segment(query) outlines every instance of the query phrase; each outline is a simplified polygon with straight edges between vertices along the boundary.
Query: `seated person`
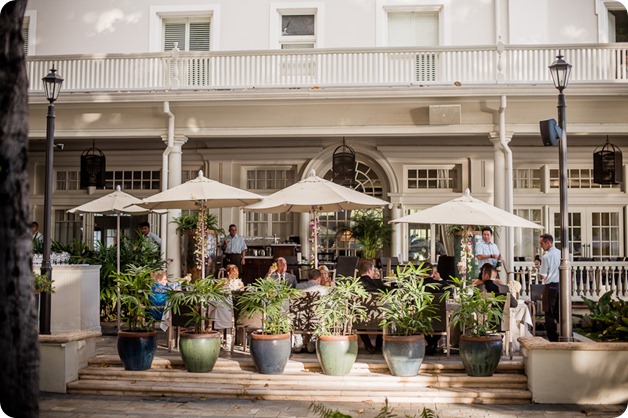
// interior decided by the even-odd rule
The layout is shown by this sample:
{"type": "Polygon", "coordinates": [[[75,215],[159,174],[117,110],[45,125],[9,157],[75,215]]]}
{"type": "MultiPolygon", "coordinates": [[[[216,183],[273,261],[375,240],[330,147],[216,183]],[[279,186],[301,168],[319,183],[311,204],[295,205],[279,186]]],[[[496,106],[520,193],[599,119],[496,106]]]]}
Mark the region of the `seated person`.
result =
{"type": "Polygon", "coordinates": [[[328,287],[321,285],[322,276],[320,270],[313,269],[308,272],[308,282],[297,283],[296,288],[301,290],[305,292],[317,292],[321,294],[325,294],[329,291],[328,287]]]}
{"type": "Polygon", "coordinates": [[[284,280],[289,285],[294,288],[296,288],[297,280],[295,275],[287,271],[287,263],[286,259],[282,257],[277,257],[276,262],[271,265],[266,276],[275,278],[279,280],[284,280]]]}
{"type": "Polygon", "coordinates": [[[225,282],[231,291],[240,291],[244,289],[244,284],[239,277],[239,270],[237,266],[233,264],[228,264],[225,268],[226,275],[225,282]]]}
{"type": "MultiPolygon", "coordinates": [[[[169,297],[168,292],[175,290],[180,290],[181,286],[179,282],[169,282],[167,276],[167,271],[160,270],[153,273],[153,277],[155,281],[152,286],[149,298],[152,302],[152,306],[148,311],[151,317],[156,320],[161,320],[163,315],[164,308],[169,297]]],[[[190,281],[190,276],[186,275],[181,281],[190,281]]]]}
{"type": "Polygon", "coordinates": [[[321,266],[320,266],[318,270],[320,271],[321,275],[321,285],[329,287],[334,285],[334,283],[329,270],[327,266],[323,265],[321,266]]]}
{"type": "Polygon", "coordinates": [[[480,273],[480,277],[473,282],[473,285],[487,292],[491,292],[497,295],[510,295],[510,307],[517,307],[518,303],[515,297],[508,291],[508,287],[499,279],[497,279],[497,269],[492,265],[487,263],[482,266],[480,273]]]}
{"type": "MultiPolygon", "coordinates": [[[[367,292],[377,292],[381,290],[387,290],[395,287],[394,283],[389,286],[383,283],[385,282],[377,278],[379,275],[371,261],[365,260],[359,266],[360,281],[362,285],[367,292]]],[[[383,338],[381,334],[377,334],[375,347],[373,347],[369,334],[360,334],[360,337],[367,351],[372,354],[377,352],[381,352],[383,344],[383,338]]]]}

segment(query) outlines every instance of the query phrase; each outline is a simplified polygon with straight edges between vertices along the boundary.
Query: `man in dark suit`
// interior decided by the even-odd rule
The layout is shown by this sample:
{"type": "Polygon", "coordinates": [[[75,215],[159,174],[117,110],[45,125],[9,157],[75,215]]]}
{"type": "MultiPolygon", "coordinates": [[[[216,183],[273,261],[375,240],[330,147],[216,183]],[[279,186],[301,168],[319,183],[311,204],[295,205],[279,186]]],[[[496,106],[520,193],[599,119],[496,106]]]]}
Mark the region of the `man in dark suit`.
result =
{"type": "Polygon", "coordinates": [[[287,271],[287,263],[286,259],[282,257],[278,257],[276,260],[276,269],[274,265],[270,267],[266,277],[270,277],[275,278],[279,280],[283,280],[292,287],[296,288],[297,284],[297,280],[295,275],[287,271]]]}
{"type": "MultiPolygon", "coordinates": [[[[359,266],[360,281],[362,285],[367,292],[377,292],[380,290],[387,290],[392,288],[384,284],[380,279],[376,278],[376,272],[373,264],[371,261],[365,260],[359,266]]],[[[368,334],[360,334],[360,337],[367,351],[372,354],[377,352],[381,354],[383,343],[383,338],[381,334],[377,334],[375,347],[374,348],[368,334]]]]}

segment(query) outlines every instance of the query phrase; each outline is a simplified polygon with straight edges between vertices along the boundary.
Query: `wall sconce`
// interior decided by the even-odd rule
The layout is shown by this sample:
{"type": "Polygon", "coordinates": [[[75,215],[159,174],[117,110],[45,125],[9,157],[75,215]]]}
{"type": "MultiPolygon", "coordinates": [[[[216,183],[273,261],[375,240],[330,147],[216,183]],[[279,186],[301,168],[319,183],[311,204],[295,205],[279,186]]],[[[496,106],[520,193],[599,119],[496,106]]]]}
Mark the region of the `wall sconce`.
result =
{"type": "Polygon", "coordinates": [[[87,189],[91,187],[104,188],[105,186],[106,159],[104,153],[99,149],[95,147],[95,140],[93,140],[93,147],[84,151],[81,155],[80,160],[80,185],[81,189],[87,189]]]}
{"type": "Polygon", "coordinates": [[[342,145],[336,148],[333,154],[332,166],[333,176],[333,182],[346,187],[353,187],[355,183],[356,160],[355,151],[349,146],[345,144],[344,137],[342,145]]]}

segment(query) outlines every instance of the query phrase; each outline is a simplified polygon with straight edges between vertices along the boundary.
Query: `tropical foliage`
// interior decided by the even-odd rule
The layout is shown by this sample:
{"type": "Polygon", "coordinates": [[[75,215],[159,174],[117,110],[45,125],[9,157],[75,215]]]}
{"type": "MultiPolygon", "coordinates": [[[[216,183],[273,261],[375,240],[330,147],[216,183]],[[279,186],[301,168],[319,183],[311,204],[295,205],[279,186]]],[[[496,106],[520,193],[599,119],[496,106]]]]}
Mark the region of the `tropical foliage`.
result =
{"type": "MultiPolygon", "coordinates": [[[[337,410],[333,410],[321,403],[312,403],[308,410],[322,418],[352,418],[352,416],[344,414],[337,410]]],[[[393,408],[388,406],[388,400],[386,399],[385,405],[381,408],[379,412],[374,418],[394,418],[399,416],[393,412],[393,408]]],[[[424,407],[422,411],[419,415],[405,415],[405,418],[439,418],[435,411],[424,407]]],[[[361,410],[357,412],[361,414],[365,411],[361,410]]]]}
{"type": "Polygon", "coordinates": [[[506,296],[497,296],[493,293],[489,294],[484,293],[478,288],[474,286],[468,286],[465,281],[459,278],[451,277],[453,284],[446,287],[446,293],[442,296],[448,299],[453,292],[460,308],[452,313],[450,323],[454,326],[462,326],[464,330],[465,335],[477,337],[482,336],[487,336],[496,333],[498,327],[503,317],[503,308],[506,301],[506,296]]]}
{"type": "Polygon", "coordinates": [[[588,318],[591,326],[585,329],[585,335],[601,341],[628,341],[628,303],[622,299],[613,300],[612,295],[613,291],[607,291],[597,302],[584,297],[582,298],[590,311],[588,315],[573,315],[582,318],[588,318]]]}
{"type": "Polygon", "coordinates": [[[316,335],[350,335],[352,332],[352,325],[354,322],[363,321],[367,318],[367,310],[364,304],[367,299],[370,295],[364,288],[361,283],[359,277],[346,277],[336,280],[335,286],[329,288],[329,292],[320,296],[319,302],[315,310],[315,314],[319,319],[315,332],[316,335]]]}
{"type": "Polygon", "coordinates": [[[145,266],[141,266],[129,265],[124,272],[118,273],[113,273],[116,282],[120,288],[120,296],[122,312],[122,320],[126,323],[127,329],[131,331],[142,331],[151,330],[155,320],[148,313],[153,306],[150,297],[154,280],[151,273],[155,270],[145,266]]]}
{"type": "Polygon", "coordinates": [[[212,329],[212,321],[209,315],[210,311],[208,305],[217,305],[223,303],[228,303],[229,292],[224,283],[210,276],[185,285],[184,291],[170,291],[166,309],[180,315],[182,307],[190,307],[189,311],[185,315],[191,317],[186,326],[194,326],[195,333],[209,333],[212,329]]]}
{"type": "Polygon", "coordinates": [[[54,280],[49,279],[49,273],[43,274],[34,273],[34,278],[35,292],[46,293],[50,294],[54,293],[54,288],[53,286],[54,280]]]}
{"type": "Polygon", "coordinates": [[[291,318],[287,314],[289,303],[300,294],[299,290],[293,288],[284,282],[270,277],[266,278],[259,278],[252,284],[248,285],[243,293],[239,298],[237,303],[242,313],[250,318],[259,313],[262,319],[262,334],[278,335],[290,333],[293,326],[291,318]]]}
{"type": "Polygon", "coordinates": [[[427,276],[430,269],[422,264],[416,267],[411,264],[403,268],[397,268],[397,276],[396,287],[386,291],[382,291],[379,300],[381,305],[380,310],[383,315],[379,325],[387,330],[388,334],[405,336],[416,334],[430,334],[433,330],[432,321],[437,318],[437,309],[434,303],[434,292],[439,286],[433,283],[424,284],[423,277],[427,276]]]}
{"type": "Polygon", "coordinates": [[[350,231],[351,237],[356,239],[363,247],[362,257],[366,259],[372,259],[376,258],[378,252],[386,245],[390,242],[391,236],[392,228],[384,218],[377,211],[370,211],[366,212],[356,212],[352,218],[350,231]]]}

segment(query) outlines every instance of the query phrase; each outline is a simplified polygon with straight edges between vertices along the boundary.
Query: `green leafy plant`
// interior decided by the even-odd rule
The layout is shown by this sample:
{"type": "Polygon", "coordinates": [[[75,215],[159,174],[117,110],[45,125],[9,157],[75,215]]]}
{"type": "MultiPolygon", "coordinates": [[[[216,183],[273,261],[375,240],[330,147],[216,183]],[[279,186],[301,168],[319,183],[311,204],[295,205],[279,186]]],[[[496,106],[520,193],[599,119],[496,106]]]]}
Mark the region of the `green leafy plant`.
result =
{"type": "Polygon", "coordinates": [[[122,318],[130,331],[144,331],[151,330],[155,320],[147,313],[153,306],[150,297],[154,280],[151,274],[154,270],[145,266],[141,266],[129,265],[124,272],[118,273],[114,273],[115,280],[120,287],[120,294],[121,306],[123,310],[122,318]]]}
{"type": "Polygon", "coordinates": [[[191,308],[187,315],[190,319],[187,324],[189,326],[193,325],[196,334],[207,333],[212,330],[212,321],[209,315],[208,304],[214,305],[222,303],[227,303],[229,294],[228,290],[223,282],[209,276],[207,277],[185,285],[184,291],[170,291],[165,310],[171,310],[176,314],[180,314],[182,306],[186,306],[191,308]]]}
{"type": "Polygon", "coordinates": [[[293,288],[284,282],[269,277],[267,278],[259,278],[252,284],[248,285],[243,293],[238,300],[238,306],[243,314],[251,317],[256,314],[261,314],[262,320],[262,334],[276,335],[285,334],[291,332],[293,324],[291,319],[287,314],[289,303],[300,294],[299,290],[293,288]]]}
{"type": "Polygon", "coordinates": [[[361,283],[359,277],[346,277],[336,280],[335,286],[329,288],[328,293],[321,295],[318,303],[315,309],[315,314],[319,319],[316,327],[315,334],[320,336],[325,335],[351,335],[352,331],[352,325],[354,322],[363,321],[367,318],[367,310],[364,304],[367,299],[371,296],[364,288],[361,283]]]}
{"type": "Polygon", "coordinates": [[[362,257],[366,259],[374,259],[382,248],[390,242],[391,236],[392,228],[381,215],[376,212],[370,211],[371,212],[357,213],[352,217],[350,231],[351,237],[357,240],[361,245],[363,249],[362,257]]]}
{"type": "Polygon", "coordinates": [[[620,299],[614,300],[612,298],[613,291],[608,291],[596,301],[583,297],[583,301],[587,306],[589,310],[589,314],[585,315],[573,314],[577,317],[582,318],[588,317],[591,321],[591,326],[586,334],[602,341],[628,341],[628,303],[620,299]]]}
{"type": "Polygon", "coordinates": [[[415,268],[411,263],[403,269],[398,267],[397,272],[396,288],[381,292],[379,299],[381,305],[379,309],[382,313],[382,318],[379,324],[382,328],[386,329],[390,335],[404,336],[418,334],[430,334],[433,330],[432,323],[437,317],[437,309],[434,303],[434,293],[428,289],[435,289],[439,286],[433,283],[424,284],[423,277],[428,276],[429,268],[421,264],[415,268]]]}
{"type": "MultiPolygon", "coordinates": [[[[179,217],[176,217],[171,221],[177,225],[176,231],[180,234],[188,230],[193,230],[197,228],[198,221],[199,217],[199,212],[192,212],[194,213],[183,214],[179,217]]],[[[209,229],[217,231],[220,235],[224,235],[224,229],[219,227],[218,215],[205,211],[205,226],[209,229]]]]}
{"type": "Polygon", "coordinates": [[[454,326],[462,325],[465,335],[476,337],[492,335],[496,333],[497,328],[503,317],[503,307],[506,300],[506,296],[497,296],[493,293],[489,294],[485,294],[477,287],[468,285],[461,278],[451,277],[453,283],[445,288],[447,290],[442,297],[449,298],[453,291],[458,299],[459,308],[452,313],[450,323],[454,326]]]}
{"type": "Polygon", "coordinates": [[[47,293],[51,294],[55,292],[53,286],[54,280],[49,279],[49,273],[43,274],[34,273],[34,277],[35,291],[41,293],[47,293]]]}

